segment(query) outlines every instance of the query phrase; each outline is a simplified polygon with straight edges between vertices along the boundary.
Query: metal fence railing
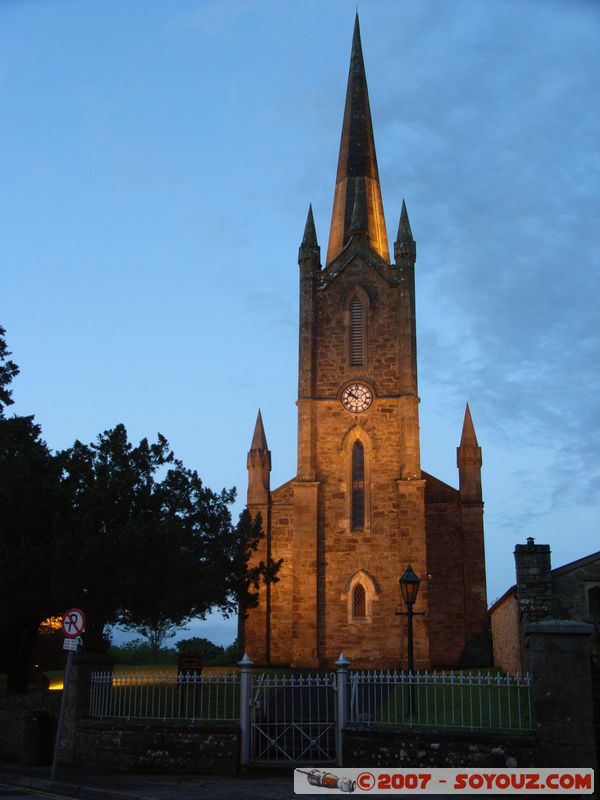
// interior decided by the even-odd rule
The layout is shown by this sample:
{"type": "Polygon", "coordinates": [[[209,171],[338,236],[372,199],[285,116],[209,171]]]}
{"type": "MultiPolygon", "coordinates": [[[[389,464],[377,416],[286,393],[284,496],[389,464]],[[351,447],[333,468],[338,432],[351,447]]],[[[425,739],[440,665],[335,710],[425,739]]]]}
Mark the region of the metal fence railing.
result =
{"type": "Polygon", "coordinates": [[[533,729],[531,705],[531,675],[517,676],[489,673],[415,673],[390,671],[374,672],[350,672],[350,703],[348,719],[351,724],[394,726],[411,726],[524,732],[533,729]]]}
{"type": "Polygon", "coordinates": [[[250,753],[253,761],[263,763],[333,763],[336,759],[336,712],[337,708],[336,685],[336,676],[334,672],[301,674],[268,674],[255,672],[250,678],[250,753]]]}
{"type": "Polygon", "coordinates": [[[253,730],[252,756],[274,760],[274,741],[281,749],[294,751],[304,738],[327,743],[327,753],[332,748],[329,738],[346,725],[403,727],[410,726],[455,729],[525,732],[533,729],[531,676],[486,673],[371,671],[337,670],[337,685],[332,672],[326,675],[275,675],[254,673],[249,665],[240,672],[213,674],[190,672],[181,673],[153,671],[121,672],[93,672],[91,681],[89,714],[92,718],[168,719],[207,721],[237,721],[253,730]],[[262,739],[272,749],[261,753],[262,739]]]}
{"type": "Polygon", "coordinates": [[[144,671],[118,673],[120,672],[92,672],[89,713],[91,717],[99,718],[158,719],[184,719],[204,721],[237,721],[240,717],[240,673],[207,674],[192,672],[177,673],[144,671]]]}

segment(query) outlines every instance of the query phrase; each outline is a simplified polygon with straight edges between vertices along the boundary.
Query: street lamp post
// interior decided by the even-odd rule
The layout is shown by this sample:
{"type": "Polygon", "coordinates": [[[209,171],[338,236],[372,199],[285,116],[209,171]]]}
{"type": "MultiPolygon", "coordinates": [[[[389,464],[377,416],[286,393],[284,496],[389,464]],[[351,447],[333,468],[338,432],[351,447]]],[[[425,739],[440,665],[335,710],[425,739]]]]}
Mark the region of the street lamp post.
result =
{"type": "Polygon", "coordinates": [[[407,617],[407,630],[409,685],[409,715],[412,717],[415,712],[414,671],[413,625],[413,618],[417,612],[413,612],[413,607],[416,601],[420,583],[420,579],[413,570],[412,565],[409,565],[399,580],[402,596],[407,608],[407,612],[397,611],[396,615],[402,615],[407,617]]]}
{"type": "Polygon", "coordinates": [[[407,608],[407,612],[398,612],[407,616],[408,650],[408,669],[410,673],[414,672],[413,626],[413,618],[415,614],[413,607],[416,601],[420,583],[420,579],[415,573],[410,563],[407,569],[399,580],[402,596],[407,608]]]}

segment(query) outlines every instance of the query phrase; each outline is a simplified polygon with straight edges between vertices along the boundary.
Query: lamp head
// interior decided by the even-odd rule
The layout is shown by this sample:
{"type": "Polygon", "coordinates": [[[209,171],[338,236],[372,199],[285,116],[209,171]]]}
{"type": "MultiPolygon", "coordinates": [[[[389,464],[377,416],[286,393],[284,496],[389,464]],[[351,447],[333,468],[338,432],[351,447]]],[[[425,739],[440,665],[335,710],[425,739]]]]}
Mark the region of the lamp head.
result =
{"type": "Polygon", "coordinates": [[[420,578],[415,573],[410,563],[409,565],[399,581],[401,591],[404,602],[408,605],[412,605],[415,603],[419,588],[420,582],[420,578]]]}

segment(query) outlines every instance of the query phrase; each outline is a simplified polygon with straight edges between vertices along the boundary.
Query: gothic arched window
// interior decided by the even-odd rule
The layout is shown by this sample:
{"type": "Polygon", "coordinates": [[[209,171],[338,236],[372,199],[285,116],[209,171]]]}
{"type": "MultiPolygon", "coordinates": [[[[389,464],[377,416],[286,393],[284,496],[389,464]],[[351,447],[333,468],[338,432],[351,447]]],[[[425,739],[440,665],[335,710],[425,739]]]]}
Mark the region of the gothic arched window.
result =
{"type": "Polygon", "coordinates": [[[356,440],[352,448],[352,505],[351,509],[352,517],[352,529],[363,529],[365,522],[365,470],[364,447],[361,441],[356,440]]]}
{"type": "Polygon", "coordinates": [[[353,618],[362,618],[366,617],[366,594],[365,589],[362,583],[357,583],[354,588],[352,598],[352,614],[353,618]]]}
{"type": "Polygon", "coordinates": [[[373,623],[374,606],[379,600],[381,589],[376,579],[365,570],[361,569],[349,578],[344,587],[340,598],[346,605],[348,623],[361,625],[373,623]]]}
{"type": "Polygon", "coordinates": [[[350,362],[351,366],[362,366],[364,363],[364,313],[363,304],[358,297],[354,297],[350,305],[350,362]]]}

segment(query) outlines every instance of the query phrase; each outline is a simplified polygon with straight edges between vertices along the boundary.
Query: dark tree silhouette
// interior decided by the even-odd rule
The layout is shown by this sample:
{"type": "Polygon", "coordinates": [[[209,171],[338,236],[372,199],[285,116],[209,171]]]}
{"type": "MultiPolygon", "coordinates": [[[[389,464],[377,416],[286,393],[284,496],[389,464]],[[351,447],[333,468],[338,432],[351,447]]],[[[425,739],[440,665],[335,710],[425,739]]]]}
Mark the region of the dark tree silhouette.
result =
{"type": "Polygon", "coordinates": [[[20,370],[11,360],[4,338],[4,328],[0,327],[0,607],[3,611],[0,617],[0,671],[7,672],[8,688],[23,691],[26,687],[29,669],[29,656],[40,621],[51,614],[56,598],[49,568],[52,546],[52,521],[57,495],[57,471],[55,462],[48,448],[41,438],[41,430],[32,416],[5,417],[4,408],[13,403],[9,385],[20,370]]]}
{"type": "Polygon", "coordinates": [[[86,650],[103,652],[110,647],[105,626],[116,623],[141,632],[157,652],[169,630],[218,606],[227,614],[254,605],[260,580],[274,581],[278,565],[261,562],[247,568],[262,536],[260,519],[252,521],[246,511],[233,526],[229,507],[235,498],[235,489],[215,493],[204,485],[198,475],[175,458],[165,437],[158,433],[155,443],[144,438],[136,447],[129,440],[124,424],[104,432],[90,445],[76,441],[72,447],[53,456],[32,417],[5,418],[3,408],[12,402],[9,386],[19,368],[12,362],[0,327],[0,602],[5,612],[0,618],[0,633],[3,643],[0,667],[8,672],[10,688],[25,689],[32,647],[39,624],[47,617],[61,613],[69,606],[81,606],[87,615],[86,650]]]}

